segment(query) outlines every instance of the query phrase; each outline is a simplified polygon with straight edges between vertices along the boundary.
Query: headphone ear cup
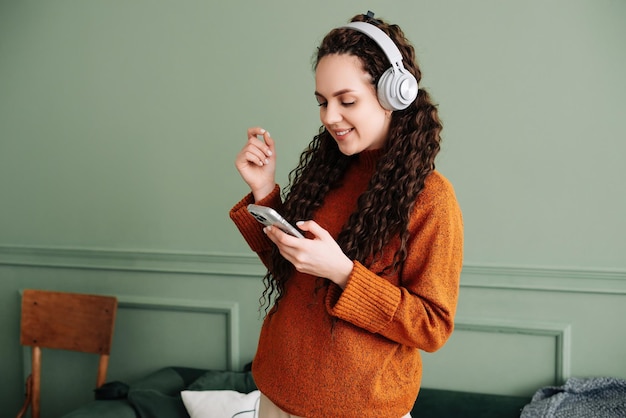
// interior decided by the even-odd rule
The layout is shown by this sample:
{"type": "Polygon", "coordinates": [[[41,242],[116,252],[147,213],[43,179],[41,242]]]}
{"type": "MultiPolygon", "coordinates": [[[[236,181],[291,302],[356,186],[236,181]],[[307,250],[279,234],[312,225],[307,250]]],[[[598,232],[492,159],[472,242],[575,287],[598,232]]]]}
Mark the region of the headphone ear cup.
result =
{"type": "Polygon", "coordinates": [[[377,87],[377,93],[380,104],[385,109],[393,111],[406,109],[415,99],[418,93],[418,84],[414,76],[404,68],[400,68],[395,70],[392,66],[384,72],[379,81],[377,87]]]}

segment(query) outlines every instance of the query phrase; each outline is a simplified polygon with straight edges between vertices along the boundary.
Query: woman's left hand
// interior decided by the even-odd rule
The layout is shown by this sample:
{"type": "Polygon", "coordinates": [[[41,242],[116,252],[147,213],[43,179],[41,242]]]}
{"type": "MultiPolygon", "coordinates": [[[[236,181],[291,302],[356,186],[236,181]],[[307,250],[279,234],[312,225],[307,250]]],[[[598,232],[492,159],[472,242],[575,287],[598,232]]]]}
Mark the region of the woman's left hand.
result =
{"type": "Polygon", "coordinates": [[[276,227],[266,227],[264,230],[266,234],[277,246],[283,257],[293,264],[297,271],[319,277],[327,278],[344,289],[353,268],[353,263],[343,252],[337,243],[327,231],[314,221],[302,221],[297,224],[298,228],[313,235],[312,239],[295,237],[285,233],[276,227]]]}

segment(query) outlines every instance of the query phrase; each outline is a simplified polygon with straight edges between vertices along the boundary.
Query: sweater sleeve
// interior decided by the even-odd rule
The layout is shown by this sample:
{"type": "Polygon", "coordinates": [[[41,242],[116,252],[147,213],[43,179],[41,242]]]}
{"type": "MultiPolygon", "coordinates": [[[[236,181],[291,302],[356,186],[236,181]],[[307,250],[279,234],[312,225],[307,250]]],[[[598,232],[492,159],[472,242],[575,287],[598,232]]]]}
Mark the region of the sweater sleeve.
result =
{"type": "Polygon", "coordinates": [[[230,218],[234,222],[244,239],[253,251],[257,253],[264,265],[268,267],[269,258],[273,244],[271,240],[263,233],[263,225],[256,220],[247,210],[247,205],[253,203],[273,208],[279,211],[282,204],[280,194],[280,189],[277,184],[273,191],[262,200],[255,202],[251,193],[247,195],[236,204],[232,208],[229,213],[230,218]]]}
{"type": "Polygon", "coordinates": [[[330,314],[355,325],[399,343],[431,352],[442,347],[453,331],[458,295],[463,253],[463,224],[461,212],[451,185],[442,176],[432,180],[429,189],[425,188],[416,203],[409,226],[410,232],[407,251],[407,258],[401,271],[395,277],[383,277],[374,273],[378,264],[369,269],[356,261],[346,286],[343,290],[332,284],[327,298],[327,308],[330,314]]]}

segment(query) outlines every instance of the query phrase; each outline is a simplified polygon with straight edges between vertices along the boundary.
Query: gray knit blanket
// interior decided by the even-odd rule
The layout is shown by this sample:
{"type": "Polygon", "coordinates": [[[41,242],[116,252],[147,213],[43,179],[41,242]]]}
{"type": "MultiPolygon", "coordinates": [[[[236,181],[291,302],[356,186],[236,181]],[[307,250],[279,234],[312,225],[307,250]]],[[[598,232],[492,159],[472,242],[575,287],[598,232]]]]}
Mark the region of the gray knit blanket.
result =
{"type": "Polygon", "coordinates": [[[563,386],[547,387],[538,390],[532,398],[531,402],[524,407],[520,418],[626,418],[626,380],[605,377],[597,378],[569,378],[563,386]]]}

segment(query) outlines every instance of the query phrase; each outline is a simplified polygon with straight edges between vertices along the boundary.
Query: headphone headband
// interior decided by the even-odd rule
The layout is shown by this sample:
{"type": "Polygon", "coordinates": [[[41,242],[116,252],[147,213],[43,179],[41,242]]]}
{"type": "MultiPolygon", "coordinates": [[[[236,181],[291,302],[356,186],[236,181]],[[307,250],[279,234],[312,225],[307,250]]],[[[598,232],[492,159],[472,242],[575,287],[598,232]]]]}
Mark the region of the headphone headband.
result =
{"type": "Polygon", "coordinates": [[[401,63],[403,59],[402,55],[398,48],[386,33],[379,28],[367,22],[351,22],[343,27],[354,29],[367,35],[377,43],[383,51],[391,64],[395,68],[403,65],[401,63]]]}

